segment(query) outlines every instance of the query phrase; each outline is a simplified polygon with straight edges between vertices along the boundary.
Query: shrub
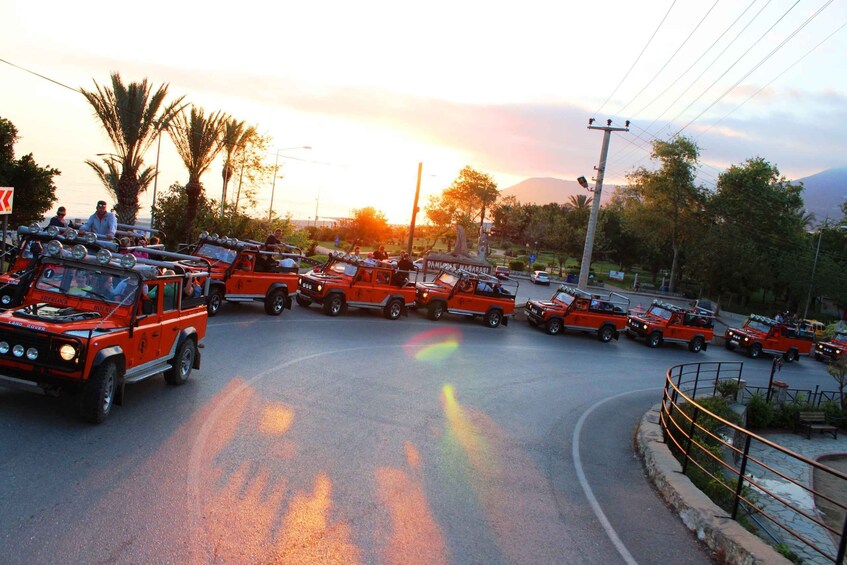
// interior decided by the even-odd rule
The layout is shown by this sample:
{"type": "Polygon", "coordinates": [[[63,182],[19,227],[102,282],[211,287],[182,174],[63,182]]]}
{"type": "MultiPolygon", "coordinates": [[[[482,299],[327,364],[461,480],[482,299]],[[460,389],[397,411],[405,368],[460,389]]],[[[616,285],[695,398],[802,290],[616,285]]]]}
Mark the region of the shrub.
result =
{"type": "Polygon", "coordinates": [[[516,260],[508,262],[508,265],[511,271],[524,271],[525,267],[525,263],[522,261],[516,260]]]}
{"type": "Polygon", "coordinates": [[[740,383],[736,380],[731,380],[727,379],[719,381],[715,387],[715,392],[724,397],[724,398],[735,399],[737,393],[740,388],[740,383]]]}
{"type": "Polygon", "coordinates": [[[772,407],[761,393],[758,392],[749,399],[747,406],[747,420],[749,428],[760,429],[768,427],[774,416],[772,407]]]}
{"type": "Polygon", "coordinates": [[[809,410],[810,406],[806,403],[786,403],[774,411],[770,426],[776,428],[793,429],[797,418],[797,415],[800,411],[809,410]]]}

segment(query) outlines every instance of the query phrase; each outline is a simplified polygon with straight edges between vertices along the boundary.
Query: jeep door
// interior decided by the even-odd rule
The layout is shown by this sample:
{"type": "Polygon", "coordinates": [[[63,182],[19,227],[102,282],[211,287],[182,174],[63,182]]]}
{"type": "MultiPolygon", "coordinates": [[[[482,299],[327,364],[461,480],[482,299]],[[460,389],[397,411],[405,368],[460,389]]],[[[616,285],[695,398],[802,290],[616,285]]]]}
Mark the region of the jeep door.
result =
{"type": "Polygon", "coordinates": [[[179,308],[181,297],[182,286],[181,281],[177,280],[175,281],[167,281],[164,283],[165,289],[161,306],[161,336],[158,353],[159,358],[169,357],[175,353],[175,343],[181,328],[181,318],[179,308]]]}
{"type": "Polygon", "coordinates": [[[266,281],[254,272],[255,262],[255,258],[254,254],[246,252],[241,252],[235,261],[232,268],[230,276],[226,282],[226,292],[227,296],[264,296],[267,289],[263,287],[266,281]]]}
{"type": "Polygon", "coordinates": [[[161,281],[147,281],[142,288],[142,296],[140,302],[141,311],[137,316],[137,325],[134,329],[132,339],[128,339],[125,344],[121,344],[124,350],[127,371],[155,360],[159,357],[158,352],[162,335],[161,320],[163,286],[161,281]]]}
{"type": "Polygon", "coordinates": [[[374,280],[374,268],[360,266],[359,267],[349,291],[347,299],[348,302],[357,302],[370,303],[374,302],[375,297],[374,280]]]}

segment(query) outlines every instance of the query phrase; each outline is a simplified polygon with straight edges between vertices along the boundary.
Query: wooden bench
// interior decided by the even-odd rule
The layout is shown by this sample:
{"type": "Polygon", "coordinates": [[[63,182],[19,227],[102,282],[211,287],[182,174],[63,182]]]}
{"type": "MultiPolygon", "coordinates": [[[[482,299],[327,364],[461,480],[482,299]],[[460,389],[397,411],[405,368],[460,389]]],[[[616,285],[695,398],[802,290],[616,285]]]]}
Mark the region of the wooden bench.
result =
{"type": "Polygon", "coordinates": [[[807,411],[805,412],[798,412],[795,427],[795,432],[804,433],[807,435],[807,439],[809,439],[813,430],[821,433],[830,433],[837,440],[838,427],[827,423],[825,413],[821,411],[807,411]]]}

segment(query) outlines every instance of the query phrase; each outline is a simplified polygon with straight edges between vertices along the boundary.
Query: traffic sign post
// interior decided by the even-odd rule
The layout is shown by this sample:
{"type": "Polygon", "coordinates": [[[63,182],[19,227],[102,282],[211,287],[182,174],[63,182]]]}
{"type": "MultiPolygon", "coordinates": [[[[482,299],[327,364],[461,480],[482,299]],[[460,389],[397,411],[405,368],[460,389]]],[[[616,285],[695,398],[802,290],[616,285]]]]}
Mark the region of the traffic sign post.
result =
{"type": "Polygon", "coordinates": [[[14,187],[0,187],[0,215],[3,215],[3,223],[2,227],[3,231],[2,242],[1,246],[3,259],[5,262],[6,246],[6,235],[8,231],[8,215],[12,213],[13,209],[13,203],[14,187]]]}

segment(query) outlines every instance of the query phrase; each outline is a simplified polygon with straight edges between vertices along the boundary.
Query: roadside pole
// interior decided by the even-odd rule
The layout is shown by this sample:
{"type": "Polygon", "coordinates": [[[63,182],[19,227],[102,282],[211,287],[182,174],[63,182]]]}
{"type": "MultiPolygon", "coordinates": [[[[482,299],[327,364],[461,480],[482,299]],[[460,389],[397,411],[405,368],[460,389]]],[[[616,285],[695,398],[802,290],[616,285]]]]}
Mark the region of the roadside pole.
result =
{"type": "MultiPolygon", "coordinates": [[[[593,190],[594,194],[586,236],[578,283],[578,289],[587,290],[588,280],[597,220],[599,213],[602,188],[610,140],[611,132],[616,131],[628,131],[630,121],[626,120],[626,127],[612,127],[612,120],[608,119],[605,126],[593,126],[594,121],[593,117],[589,122],[588,129],[604,130],[604,134],[600,156],[599,166],[595,167],[597,174],[595,186],[593,190]]],[[[585,182],[581,177],[580,182],[585,182]]]]}
{"type": "Polygon", "coordinates": [[[416,188],[414,200],[410,225],[409,238],[407,248],[407,252],[411,258],[412,255],[413,243],[416,218],[416,215],[419,210],[418,205],[422,172],[422,161],[418,166],[416,188]]]}

